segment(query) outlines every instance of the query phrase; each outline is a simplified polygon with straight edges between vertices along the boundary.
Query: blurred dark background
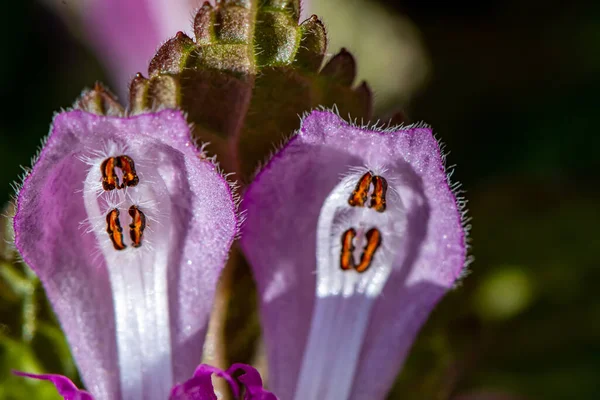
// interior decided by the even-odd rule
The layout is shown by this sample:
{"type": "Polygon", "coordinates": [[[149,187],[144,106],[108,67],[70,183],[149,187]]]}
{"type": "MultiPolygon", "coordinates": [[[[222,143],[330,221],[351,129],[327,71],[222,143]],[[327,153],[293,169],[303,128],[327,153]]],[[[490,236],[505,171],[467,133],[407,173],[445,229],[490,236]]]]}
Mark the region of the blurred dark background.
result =
{"type": "MultiPolygon", "coordinates": [[[[335,45],[344,45],[356,54],[361,75],[373,83],[377,100],[376,109],[383,117],[402,107],[412,121],[423,120],[432,125],[449,150],[448,163],[458,165],[454,178],[464,183],[472,219],[473,262],[469,277],[443,301],[425,327],[391,398],[416,399],[446,399],[453,395],[475,391],[501,392],[533,399],[600,399],[600,213],[598,116],[600,108],[600,2],[517,1],[455,2],[440,4],[430,1],[348,1],[352,14],[340,9],[340,0],[320,0],[314,12],[323,16],[335,45]],[[404,29],[394,30],[394,24],[408,26],[421,60],[394,87],[385,86],[398,65],[392,64],[384,71],[376,70],[395,54],[392,47],[381,48],[368,30],[399,33],[395,40],[402,42],[404,29]],[[349,26],[353,14],[390,19],[348,36],[336,26],[349,26]]],[[[14,193],[10,185],[17,180],[47,133],[54,113],[71,105],[84,87],[91,87],[96,80],[109,82],[108,74],[82,39],[48,6],[32,0],[5,2],[0,34],[4,39],[0,67],[0,203],[5,204],[14,193]]],[[[13,362],[32,357],[8,329],[0,329],[0,387],[13,362]]],[[[0,315],[7,315],[16,301],[14,285],[5,283],[12,278],[2,271],[0,315]]],[[[13,398],[15,392],[4,385],[0,398],[13,398]]],[[[48,345],[43,341],[32,346],[48,345]]]]}

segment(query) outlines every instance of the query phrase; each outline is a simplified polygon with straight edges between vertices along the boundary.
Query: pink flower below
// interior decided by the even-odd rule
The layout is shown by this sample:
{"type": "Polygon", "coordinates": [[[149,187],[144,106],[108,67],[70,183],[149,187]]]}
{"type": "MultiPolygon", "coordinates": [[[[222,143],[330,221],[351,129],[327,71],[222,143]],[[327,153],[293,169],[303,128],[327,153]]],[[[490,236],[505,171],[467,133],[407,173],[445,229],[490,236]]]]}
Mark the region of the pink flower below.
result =
{"type": "MultiPolygon", "coordinates": [[[[258,371],[249,365],[241,364],[234,364],[225,371],[202,363],[197,368],[191,378],[184,382],[173,387],[168,400],[217,400],[212,381],[212,374],[227,380],[232,392],[236,399],[251,400],[277,400],[276,396],[262,387],[262,380],[258,371]],[[243,397],[240,397],[241,389],[245,389],[243,397]]],[[[15,371],[15,375],[36,379],[49,381],[54,384],[59,394],[66,400],[95,400],[91,394],[83,390],[78,389],[74,383],[67,377],[55,374],[33,374],[15,371]]]]}

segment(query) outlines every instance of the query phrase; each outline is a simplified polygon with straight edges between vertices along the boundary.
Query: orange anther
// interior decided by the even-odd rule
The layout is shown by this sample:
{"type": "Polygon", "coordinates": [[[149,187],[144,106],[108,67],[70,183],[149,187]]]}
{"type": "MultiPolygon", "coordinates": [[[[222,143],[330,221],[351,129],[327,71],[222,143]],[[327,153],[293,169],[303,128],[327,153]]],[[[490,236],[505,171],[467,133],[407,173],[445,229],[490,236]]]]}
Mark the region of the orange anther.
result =
{"type": "Polygon", "coordinates": [[[376,228],[372,228],[366,233],[366,237],[368,242],[363,251],[361,258],[360,264],[356,267],[356,271],[360,273],[366,271],[370,266],[375,253],[381,244],[382,239],[380,231],[376,228]]]}
{"type": "Polygon", "coordinates": [[[123,174],[123,182],[119,188],[123,188],[126,186],[136,186],[139,181],[135,168],[135,164],[132,158],[126,155],[122,155],[117,158],[117,162],[116,166],[122,170],[123,174]]]}
{"type": "Polygon", "coordinates": [[[353,245],[353,240],[356,235],[356,231],[352,228],[350,228],[343,233],[342,238],[342,248],[340,261],[341,269],[344,270],[348,270],[354,267],[354,263],[353,252],[355,248],[353,245]]]}
{"type": "Polygon", "coordinates": [[[375,253],[381,244],[382,238],[380,231],[375,228],[370,229],[366,234],[367,243],[362,253],[360,263],[361,264],[355,265],[353,253],[355,249],[353,241],[356,236],[356,229],[350,228],[343,233],[341,239],[342,245],[340,261],[341,270],[349,270],[354,268],[359,273],[365,272],[370,266],[372,262],[375,253]]]}
{"type": "Polygon", "coordinates": [[[380,176],[374,176],[373,179],[374,189],[371,198],[370,207],[374,209],[379,212],[384,212],[386,208],[386,194],[388,185],[386,179],[380,176]]]}
{"type": "Polygon", "coordinates": [[[146,216],[137,206],[133,205],[129,209],[129,214],[132,218],[132,222],[129,226],[130,230],[130,236],[132,243],[132,247],[140,247],[144,230],[146,226],[146,216]]]}
{"type": "Polygon", "coordinates": [[[116,160],[114,157],[110,157],[103,161],[100,167],[102,175],[102,185],[104,190],[107,191],[113,190],[119,186],[119,181],[117,176],[115,172],[116,160]]]}
{"type": "Polygon", "coordinates": [[[127,186],[136,186],[139,181],[135,168],[135,164],[132,158],[126,155],[122,155],[117,157],[110,157],[104,160],[100,166],[102,175],[102,186],[105,191],[110,191],[116,189],[121,189],[127,186]],[[121,169],[123,182],[119,185],[119,178],[115,171],[115,167],[121,169]]]}
{"type": "Polygon", "coordinates": [[[106,217],[107,226],[106,230],[111,240],[113,245],[116,250],[122,250],[126,248],[126,246],[123,241],[123,237],[122,228],[120,224],[119,215],[121,214],[117,208],[110,210],[106,217]]]}
{"type": "Polygon", "coordinates": [[[361,178],[357,184],[348,201],[349,206],[356,206],[363,207],[366,201],[368,196],[368,192],[371,184],[372,176],[371,172],[366,172],[361,178]]]}

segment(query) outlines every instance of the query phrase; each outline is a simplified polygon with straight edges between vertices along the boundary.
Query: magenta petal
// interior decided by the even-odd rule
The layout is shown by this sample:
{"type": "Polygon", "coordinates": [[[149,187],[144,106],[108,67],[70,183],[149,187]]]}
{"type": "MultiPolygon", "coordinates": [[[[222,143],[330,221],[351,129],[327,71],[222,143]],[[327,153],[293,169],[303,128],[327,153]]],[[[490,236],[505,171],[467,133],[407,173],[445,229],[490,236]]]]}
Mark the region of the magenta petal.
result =
{"type": "Polygon", "coordinates": [[[440,149],[429,127],[415,126],[383,131],[352,126],[331,112],[315,111],[303,120],[301,130],[271,160],[248,188],[243,203],[248,211],[241,242],[257,281],[261,303],[261,314],[269,364],[269,387],[283,399],[317,398],[321,400],[360,399],[383,399],[400,369],[418,331],[435,305],[461,275],[465,261],[466,250],[461,208],[449,186],[440,149]],[[387,183],[387,208],[379,208],[374,201],[376,187],[372,176],[387,183]],[[349,203],[352,193],[365,177],[366,201],[349,203]],[[345,247],[353,257],[350,269],[343,271],[341,258],[345,247]],[[372,259],[364,258],[368,243],[372,243],[372,259]],[[351,240],[343,244],[346,233],[351,240]],[[357,272],[360,265],[367,269],[357,272]]]}
{"type": "Polygon", "coordinates": [[[240,390],[237,381],[245,388],[244,400],[277,400],[277,397],[262,387],[262,380],[257,370],[250,365],[242,364],[234,364],[226,371],[202,363],[196,370],[191,378],[183,383],[173,387],[169,400],[217,400],[211,378],[213,374],[218,376],[226,380],[232,390],[234,396],[237,400],[240,394],[240,390]],[[241,370],[242,374],[238,375],[241,370]]]}
{"type": "Polygon", "coordinates": [[[168,110],[158,113],[125,118],[99,116],[80,111],[62,113],[55,118],[48,141],[18,195],[15,222],[15,242],[24,259],[38,274],[66,334],[86,387],[98,398],[107,400],[133,397],[165,399],[173,383],[186,380],[199,362],[216,283],[237,229],[235,206],[229,186],[211,162],[202,160],[191,138],[187,123],[181,112],[168,110]],[[135,161],[139,184],[106,192],[101,183],[102,162],[125,154],[135,161]],[[123,231],[123,249],[117,249],[107,231],[107,218],[115,209],[123,231]],[[146,223],[138,247],[133,240],[133,205],[144,214],[146,223]]]}
{"type": "Polygon", "coordinates": [[[256,369],[249,365],[238,363],[231,366],[227,371],[227,373],[233,376],[239,371],[243,371],[242,375],[237,376],[237,380],[244,386],[245,390],[244,400],[278,400],[276,396],[272,393],[263,388],[263,384],[262,379],[259,373],[256,369]]]}
{"type": "Polygon", "coordinates": [[[71,380],[65,376],[53,374],[33,374],[17,371],[13,371],[14,374],[25,377],[42,380],[46,380],[52,382],[55,386],[59,395],[63,397],[66,400],[93,400],[93,398],[87,391],[79,390],[71,380]]]}
{"type": "Polygon", "coordinates": [[[183,383],[173,387],[169,400],[217,400],[212,383],[212,375],[214,374],[226,380],[229,384],[235,396],[239,397],[239,389],[233,377],[228,373],[217,368],[205,364],[201,364],[196,369],[192,377],[183,383]]]}

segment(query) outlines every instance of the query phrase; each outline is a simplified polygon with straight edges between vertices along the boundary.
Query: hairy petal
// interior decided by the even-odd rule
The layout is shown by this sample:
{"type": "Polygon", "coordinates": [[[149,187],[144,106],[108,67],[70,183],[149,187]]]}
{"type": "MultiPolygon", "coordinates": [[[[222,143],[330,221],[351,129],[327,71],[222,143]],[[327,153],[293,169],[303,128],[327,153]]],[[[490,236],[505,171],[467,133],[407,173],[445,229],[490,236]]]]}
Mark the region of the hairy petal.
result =
{"type": "Polygon", "coordinates": [[[80,111],[62,113],[55,118],[49,138],[18,196],[15,220],[15,242],[24,259],[39,276],[64,330],[86,386],[96,397],[109,400],[124,397],[165,398],[173,382],[183,381],[191,374],[200,360],[204,337],[217,279],[224,264],[237,227],[235,206],[229,186],[210,162],[202,160],[191,139],[186,120],[180,112],[168,110],[159,113],[123,118],[99,116],[80,111]],[[104,179],[110,176],[125,187],[125,173],[132,170],[128,187],[104,189],[104,179]],[[112,174],[109,161],[121,168],[112,167],[112,174]]]}
{"type": "Polygon", "coordinates": [[[429,128],[417,126],[385,131],[373,130],[351,126],[332,112],[315,111],[303,120],[301,129],[271,160],[247,189],[244,200],[248,215],[242,238],[242,247],[253,269],[260,293],[261,313],[269,363],[269,386],[284,399],[377,399],[384,398],[401,366],[418,331],[435,305],[461,274],[466,254],[460,207],[448,184],[440,149],[429,128]]]}
{"type": "Polygon", "coordinates": [[[192,377],[186,381],[173,387],[170,395],[169,400],[217,400],[212,381],[213,374],[225,379],[229,384],[235,396],[239,396],[239,389],[233,378],[228,374],[218,368],[203,364],[201,364],[196,369],[192,377]]]}
{"type": "Polygon", "coordinates": [[[52,382],[55,386],[59,395],[63,397],[66,400],[93,400],[93,397],[88,392],[78,389],[72,381],[65,376],[53,374],[32,374],[18,371],[14,371],[13,373],[20,376],[41,380],[46,380],[52,382]]]}

